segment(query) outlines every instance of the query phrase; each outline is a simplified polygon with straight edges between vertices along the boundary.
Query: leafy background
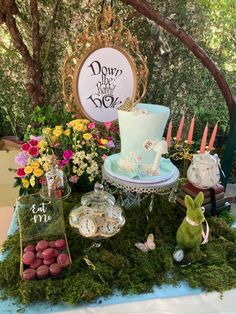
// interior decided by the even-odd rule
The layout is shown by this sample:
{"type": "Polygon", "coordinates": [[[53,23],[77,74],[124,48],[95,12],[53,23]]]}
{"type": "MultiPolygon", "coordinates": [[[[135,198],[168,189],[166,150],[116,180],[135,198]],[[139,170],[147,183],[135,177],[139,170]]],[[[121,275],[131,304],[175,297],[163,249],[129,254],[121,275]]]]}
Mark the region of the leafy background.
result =
{"type": "MultiPolygon", "coordinates": [[[[27,80],[25,67],[18,52],[14,47],[8,32],[3,24],[0,29],[0,136],[15,134],[22,138],[25,132],[33,132],[43,125],[62,123],[69,120],[70,114],[65,112],[60,80],[61,70],[65,53],[72,49],[76,34],[83,31],[84,27],[93,21],[95,15],[102,11],[102,1],[93,0],[69,1],[59,1],[58,11],[53,26],[48,30],[47,37],[41,53],[46,89],[46,101],[43,107],[32,108],[23,84],[27,80]]],[[[199,140],[202,134],[202,130],[207,120],[212,128],[216,121],[220,121],[220,129],[219,134],[225,134],[229,122],[227,106],[216,84],[210,74],[183,44],[177,39],[142,16],[136,14],[132,8],[119,1],[114,1],[113,6],[116,13],[124,18],[125,24],[139,40],[142,53],[148,57],[149,77],[148,89],[144,101],[166,105],[170,107],[173,120],[176,129],[181,115],[185,111],[188,121],[196,113],[197,127],[195,131],[195,140],[199,140]]],[[[219,66],[235,95],[236,53],[236,27],[236,4],[234,0],[152,0],[148,1],[165,16],[175,21],[188,32],[219,66]]],[[[31,48],[31,39],[28,1],[16,0],[20,11],[17,17],[17,24],[28,47],[31,48]]],[[[44,30],[52,11],[54,1],[39,0],[40,28],[44,30]]],[[[185,135],[187,132],[188,122],[186,124],[185,135]]]]}

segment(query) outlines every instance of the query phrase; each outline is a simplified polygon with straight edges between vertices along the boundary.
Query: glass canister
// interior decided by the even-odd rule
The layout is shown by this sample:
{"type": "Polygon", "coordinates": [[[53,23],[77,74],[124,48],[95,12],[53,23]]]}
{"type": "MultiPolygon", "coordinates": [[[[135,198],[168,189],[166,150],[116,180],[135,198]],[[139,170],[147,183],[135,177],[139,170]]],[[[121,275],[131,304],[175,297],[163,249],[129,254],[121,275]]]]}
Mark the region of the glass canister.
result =
{"type": "Polygon", "coordinates": [[[96,183],[93,192],[86,193],[81,200],[81,206],[75,206],[70,213],[69,218],[70,225],[75,229],[83,236],[89,238],[108,238],[113,236],[119,232],[121,227],[125,224],[125,219],[122,213],[122,210],[119,206],[115,205],[115,198],[109,193],[105,191],[102,184],[96,183]]]}
{"type": "Polygon", "coordinates": [[[220,179],[220,160],[217,154],[211,156],[209,152],[206,152],[206,153],[194,155],[193,160],[187,171],[187,177],[190,182],[195,186],[198,188],[203,189],[207,189],[212,187],[219,183],[220,179]]]}
{"type": "Polygon", "coordinates": [[[62,170],[58,168],[58,165],[54,164],[49,171],[45,173],[45,175],[42,180],[40,193],[41,197],[47,200],[58,200],[66,198],[71,193],[71,189],[68,183],[68,182],[67,178],[65,174],[62,170]]]}

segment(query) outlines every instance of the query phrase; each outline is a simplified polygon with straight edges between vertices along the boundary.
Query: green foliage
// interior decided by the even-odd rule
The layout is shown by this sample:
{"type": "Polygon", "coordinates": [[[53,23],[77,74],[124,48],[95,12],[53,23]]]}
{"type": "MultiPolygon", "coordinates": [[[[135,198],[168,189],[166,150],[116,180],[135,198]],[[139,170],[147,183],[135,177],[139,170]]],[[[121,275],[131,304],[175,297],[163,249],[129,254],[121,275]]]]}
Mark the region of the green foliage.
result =
{"type": "MultiPolygon", "coordinates": [[[[195,112],[197,126],[195,130],[194,139],[197,144],[202,135],[202,130],[207,121],[212,128],[216,120],[220,122],[220,132],[223,136],[228,124],[228,114],[224,99],[211,75],[183,44],[175,37],[141,16],[128,17],[134,10],[129,6],[124,5],[120,0],[114,3],[115,12],[124,18],[125,24],[138,38],[142,53],[148,57],[149,77],[148,90],[144,101],[166,105],[170,107],[173,120],[175,133],[181,114],[186,111],[186,122],[183,136],[187,137],[188,127],[191,117],[195,112]]],[[[36,118],[37,110],[33,113],[24,86],[27,76],[19,54],[12,43],[5,27],[0,28],[0,33],[2,40],[0,44],[0,60],[2,66],[0,72],[0,104],[7,107],[17,133],[21,135],[26,132],[27,126],[32,124],[32,120],[41,119],[40,123],[50,124],[53,118],[55,125],[65,118],[64,103],[61,93],[60,75],[64,57],[67,51],[71,51],[76,34],[83,31],[86,26],[92,22],[95,16],[101,12],[101,2],[97,0],[92,1],[84,0],[82,1],[60,1],[57,14],[55,19],[45,36],[41,56],[44,72],[44,79],[46,87],[46,97],[45,108],[40,114],[41,118],[36,118]]],[[[216,63],[223,73],[235,94],[235,74],[236,70],[235,27],[236,18],[234,1],[222,0],[173,0],[169,1],[161,0],[149,0],[150,4],[165,16],[175,21],[191,35],[216,63]]],[[[27,45],[31,46],[29,7],[28,2],[18,0],[20,11],[17,24],[27,45]]],[[[40,29],[44,32],[52,15],[54,1],[39,0],[40,16],[40,29]]],[[[0,108],[0,121],[3,122],[0,131],[0,135],[6,135],[13,132],[4,111],[0,108]]]]}
{"type": "Polygon", "coordinates": [[[87,251],[91,244],[91,240],[82,237],[68,226],[68,215],[73,206],[78,203],[78,193],[72,195],[64,203],[64,212],[66,224],[66,229],[72,260],[71,272],[65,277],[27,282],[21,281],[19,274],[20,255],[19,236],[18,232],[8,238],[4,245],[4,249],[9,251],[6,259],[0,263],[0,287],[6,297],[16,297],[20,303],[28,303],[41,301],[53,304],[60,302],[73,303],[94,302],[98,297],[111,295],[114,289],[119,289],[122,294],[151,292],[154,284],[159,286],[164,283],[178,285],[180,280],[186,280],[191,287],[200,287],[207,291],[217,291],[221,292],[236,287],[236,230],[232,229],[222,218],[212,218],[207,219],[211,229],[209,244],[200,247],[205,257],[201,260],[187,267],[183,268],[174,263],[172,257],[176,245],[175,236],[177,228],[183,218],[183,214],[175,205],[168,203],[166,197],[159,197],[155,198],[154,210],[149,213],[148,202],[139,209],[136,205],[126,210],[126,223],[120,232],[112,238],[104,240],[100,248],[87,251]],[[147,253],[142,253],[133,245],[137,242],[145,242],[149,233],[154,233],[156,249],[147,253]],[[97,272],[88,267],[84,260],[85,254],[95,264],[97,272]],[[148,213],[149,220],[145,219],[148,213]]]}

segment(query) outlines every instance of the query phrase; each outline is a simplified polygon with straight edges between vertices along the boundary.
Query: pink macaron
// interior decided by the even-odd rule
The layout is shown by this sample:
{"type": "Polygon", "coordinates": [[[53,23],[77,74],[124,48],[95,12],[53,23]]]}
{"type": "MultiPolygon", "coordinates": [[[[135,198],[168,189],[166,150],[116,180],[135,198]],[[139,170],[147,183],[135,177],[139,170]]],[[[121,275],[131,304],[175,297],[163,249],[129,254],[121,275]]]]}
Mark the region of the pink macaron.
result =
{"type": "Polygon", "coordinates": [[[57,258],[57,262],[60,266],[61,264],[61,267],[65,268],[66,267],[70,264],[70,259],[68,255],[69,254],[63,253],[62,253],[58,255],[57,258]]]}
{"type": "Polygon", "coordinates": [[[29,252],[30,251],[34,252],[35,248],[35,246],[33,245],[29,245],[24,248],[24,252],[29,252]]]}
{"type": "Polygon", "coordinates": [[[50,259],[45,259],[43,260],[43,264],[49,266],[55,262],[55,258],[54,257],[50,259]]]}
{"type": "Polygon", "coordinates": [[[37,277],[41,279],[46,278],[49,276],[49,267],[46,265],[42,265],[38,267],[36,271],[37,277]]]}
{"type": "Polygon", "coordinates": [[[42,252],[43,251],[38,251],[36,254],[37,257],[41,259],[43,259],[42,252]]]}
{"type": "Polygon", "coordinates": [[[40,266],[41,266],[43,262],[42,259],[38,258],[36,258],[34,262],[30,264],[30,268],[36,269],[40,266]]]}
{"type": "Polygon", "coordinates": [[[50,241],[49,243],[49,247],[54,248],[55,248],[55,241],[50,241]]]}
{"type": "Polygon", "coordinates": [[[66,247],[66,241],[63,239],[59,239],[55,241],[55,248],[59,249],[60,250],[67,248],[66,247]]]}
{"type": "Polygon", "coordinates": [[[24,253],[22,258],[23,262],[25,265],[29,265],[33,263],[35,261],[36,257],[34,253],[35,252],[29,251],[25,253],[24,253]]]}
{"type": "Polygon", "coordinates": [[[29,268],[25,270],[24,271],[22,274],[22,279],[25,280],[31,280],[35,278],[36,277],[36,273],[35,269],[29,268]]]}
{"type": "Polygon", "coordinates": [[[54,264],[50,265],[50,274],[53,276],[59,276],[61,274],[62,270],[62,269],[61,265],[60,265],[56,263],[52,263],[54,264]]]}
{"type": "Polygon", "coordinates": [[[42,255],[44,259],[49,260],[53,258],[55,253],[53,252],[56,251],[52,248],[48,248],[42,251],[42,255]]]}
{"type": "Polygon", "coordinates": [[[60,254],[59,250],[55,249],[54,250],[54,256],[56,257],[60,254]]]}
{"type": "Polygon", "coordinates": [[[36,246],[36,250],[38,251],[42,251],[48,248],[49,246],[49,245],[48,241],[44,240],[42,240],[38,242],[36,246]]]}

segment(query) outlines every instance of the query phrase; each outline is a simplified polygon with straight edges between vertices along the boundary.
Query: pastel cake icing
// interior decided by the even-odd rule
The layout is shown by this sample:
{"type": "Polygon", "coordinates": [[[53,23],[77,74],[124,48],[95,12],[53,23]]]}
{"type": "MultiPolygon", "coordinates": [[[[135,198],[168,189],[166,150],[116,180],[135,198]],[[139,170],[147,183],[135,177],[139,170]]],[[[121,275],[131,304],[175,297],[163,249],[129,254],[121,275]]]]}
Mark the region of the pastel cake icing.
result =
{"type": "Polygon", "coordinates": [[[170,113],[170,111],[168,107],[158,105],[138,103],[133,111],[127,111],[118,109],[118,119],[120,131],[121,145],[121,152],[115,155],[109,156],[106,160],[104,165],[106,170],[113,174],[117,174],[124,177],[144,179],[150,179],[151,178],[160,180],[162,176],[163,179],[169,177],[173,170],[173,166],[169,159],[160,158],[158,162],[158,167],[155,168],[155,160],[157,160],[158,149],[154,147],[158,142],[162,144],[166,145],[166,154],[167,148],[166,142],[162,140],[163,133],[170,113]]]}

